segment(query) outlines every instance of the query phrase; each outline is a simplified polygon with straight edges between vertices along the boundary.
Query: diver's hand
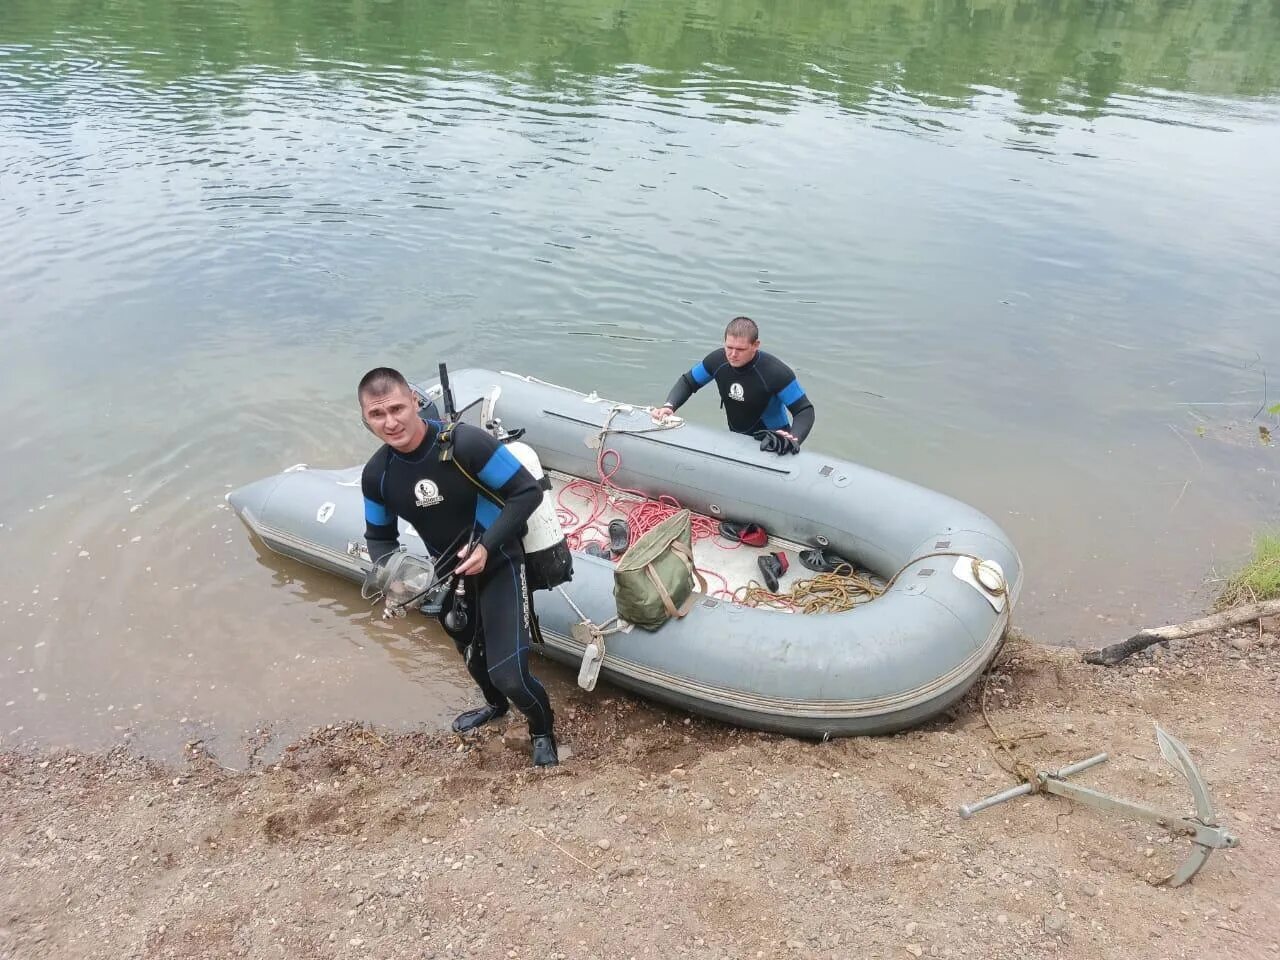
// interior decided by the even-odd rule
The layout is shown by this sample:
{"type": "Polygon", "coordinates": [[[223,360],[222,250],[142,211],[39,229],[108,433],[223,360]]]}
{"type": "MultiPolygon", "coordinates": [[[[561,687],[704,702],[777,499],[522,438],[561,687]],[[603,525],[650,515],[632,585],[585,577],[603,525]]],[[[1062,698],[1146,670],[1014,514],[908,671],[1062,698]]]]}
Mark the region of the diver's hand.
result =
{"type": "Polygon", "coordinates": [[[781,456],[788,454],[798,454],[800,448],[799,442],[794,435],[785,430],[763,430],[756,433],[752,436],[760,441],[760,449],[764,452],[771,452],[781,456]]]}
{"type": "Polygon", "coordinates": [[[674,414],[674,409],[669,405],[665,405],[651,410],[651,416],[654,421],[661,422],[666,420],[674,414]]]}
{"type": "Polygon", "coordinates": [[[464,545],[457,555],[460,559],[454,570],[455,575],[467,576],[477,574],[483,571],[487,562],[487,548],[480,543],[464,545]]]}
{"type": "Polygon", "coordinates": [[[779,439],[779,445],[778,454],[781,455],[788,453],[793,454],[798,454],[800,450],[800,441],[793,434],[788,431],[779,429],[774,431],[779,439]]]}

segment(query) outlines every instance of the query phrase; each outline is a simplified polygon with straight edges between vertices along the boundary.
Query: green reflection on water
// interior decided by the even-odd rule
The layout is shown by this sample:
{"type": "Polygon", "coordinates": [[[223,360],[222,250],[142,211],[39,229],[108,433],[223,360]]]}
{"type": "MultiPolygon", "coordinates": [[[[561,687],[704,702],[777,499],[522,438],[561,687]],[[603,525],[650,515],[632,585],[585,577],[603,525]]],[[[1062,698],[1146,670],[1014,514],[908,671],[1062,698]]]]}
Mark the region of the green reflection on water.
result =
{"type": "Polygon", "coordinates": [[[0,42],[30,45],[36,57],[53,62],[67,57],[69,41],[131,70],[150,84],[259,66],[340,74],[367,83],[380,68],[417,72],[439,65],[476,68],[548,91],[589,95],[602,78],[630,78],[657,92],[681,90],[722,70],[758,85],[751,95],[758,105],[779,104],[813,90],[855,110],[878,91],[900,92],[942,107],[964,107],[978,87],[1011,90],[1027,112],[1096,113],[1125,88],[1156,88],[1221,96],[1263,96],[1280,89],[1280,4],[1232,0],[1140,0],[1130,3],[1071,0],[1052,2],[909,0],[774,2],[767,0],[573,0],[569,2],[270,0],[252,2],[13,0],[6,4],[0,42]]]}

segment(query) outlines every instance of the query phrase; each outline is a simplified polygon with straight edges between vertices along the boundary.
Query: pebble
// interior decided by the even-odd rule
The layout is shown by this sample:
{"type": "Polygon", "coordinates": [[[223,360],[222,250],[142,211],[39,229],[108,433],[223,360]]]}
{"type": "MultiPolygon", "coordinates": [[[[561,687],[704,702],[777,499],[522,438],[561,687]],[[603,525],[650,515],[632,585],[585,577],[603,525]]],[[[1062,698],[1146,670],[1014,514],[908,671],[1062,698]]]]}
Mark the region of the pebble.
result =
{"type": "Polygon", "coordinates": [[[1055,935],[1064,933],[1067,927],[1068,917],[1063,911],[1057,910],[1052,910],[1043,915],[1043,924],[1045,932],[1051,934],[1055,935]]]}
{"type": "Polygon", "coordinates": [[[606,838],[601,837],[597,842],[597,846],[602,850],[606,850],[610,849],[611,845],[610,841],[606,838]]]}
{"type": "Polygon", "coordinates": [[[502,743],[507,749],[518,750],[524,750],[528,749],[529,742],[527,734],[519,724],[509,724],[504,730],[502,734],[502,743]]]}
{"type": "Polygon", "coordinates": [[[904,928],[905,934],[909,937],[914,935],[919,926],[917,922],[912,921],[907,923],[904,928]]]}
{"type": "Polygon", "coordinates": [[[1100,893],[1100,887],[1090,883],[1085,883],[1080,887],[1080,891],[1084,896],[1091,897],[1097,897],[1100,893]]]}
{"type": "Polygon", "coordinates": [[[1008,916],[1004,913],[997,915],[996,920],[998,924],[1008,924],[1008,916]]]}
{"type": "Polygon", "coordinates": [[[905,950],[913,956],[918,958],[923,955],[923,950],[920,945],[913,943],[909,943],[905,945],[905,950]]]}

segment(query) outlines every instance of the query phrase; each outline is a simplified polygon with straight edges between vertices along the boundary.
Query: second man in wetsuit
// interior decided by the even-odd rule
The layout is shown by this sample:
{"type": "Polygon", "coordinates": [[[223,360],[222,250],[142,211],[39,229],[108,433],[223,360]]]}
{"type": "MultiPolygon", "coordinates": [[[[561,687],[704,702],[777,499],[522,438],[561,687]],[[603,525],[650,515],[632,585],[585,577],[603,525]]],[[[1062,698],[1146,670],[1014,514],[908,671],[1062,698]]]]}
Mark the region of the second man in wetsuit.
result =
{"type": "Polygon", "coordinates": [[[675,411],[699,389],[714,380],[718,387],[730,431],[751,435],[760,442],[761,449],[782,455],[796,453],[814,425],[815,410],[790,367],[773,355],[761,351],[757,324],[749,318],[741,316],[730,321],[725,331],[723,347],[709,354],[676,382],[669,393],[664,405],[654,411],[653,418],[661,420],[675,411]]]}

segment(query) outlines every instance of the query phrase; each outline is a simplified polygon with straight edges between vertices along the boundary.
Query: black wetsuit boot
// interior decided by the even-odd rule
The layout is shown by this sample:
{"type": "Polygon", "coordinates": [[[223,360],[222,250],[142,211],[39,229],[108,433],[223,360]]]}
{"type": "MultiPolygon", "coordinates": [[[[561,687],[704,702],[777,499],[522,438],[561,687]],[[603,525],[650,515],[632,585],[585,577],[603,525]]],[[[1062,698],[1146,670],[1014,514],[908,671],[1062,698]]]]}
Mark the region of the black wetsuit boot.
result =
{"type": "Polygon", "coordinates": [[[559,764],[557,743],[553,731],[545,734],[531,736],[533,764],[539,767],[554,766],[559,764]]]}
{"type": "Polygon", "coordinates": [[[499,706],[487,703],[485,706],[466,711],[458,715],[452,723],[452,730],[456,733],[462,734],[470,732],[490,721],[504,716],[508,710],[507,705],[499,706]]]}

